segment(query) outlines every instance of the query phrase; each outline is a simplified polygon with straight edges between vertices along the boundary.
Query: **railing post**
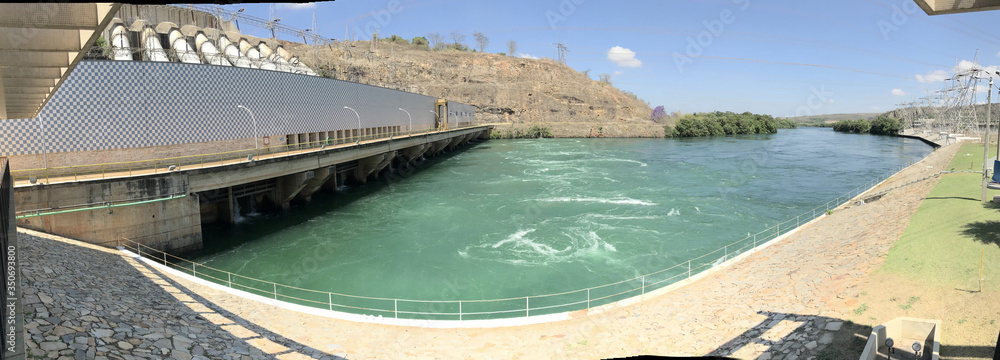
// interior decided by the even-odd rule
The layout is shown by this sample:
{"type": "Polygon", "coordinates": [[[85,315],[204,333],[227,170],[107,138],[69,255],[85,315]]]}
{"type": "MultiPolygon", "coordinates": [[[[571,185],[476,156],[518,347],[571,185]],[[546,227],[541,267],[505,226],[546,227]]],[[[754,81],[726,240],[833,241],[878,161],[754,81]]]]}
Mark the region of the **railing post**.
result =
{"type": "Polygon", "coordinates": [[[193,275],[196,279],[197,278],[196,267],[197,263],[192,262],[192,265],[193,275]]]}
{"type": "Polygon", "coordinates": [[[753,237],[753,242],[754,246],[752,247],[756,248],[757,244],[756,246],[756,234],[754,234],[753,237]]]}
{"type": "Polygon", "coordinates": [[[641,294],[644,295],[645,291],[645,285],[644,276],[642,276],[642,290],[641,294]]]}
{"type": "Polygon", "coordinates": [[[587,288],[587,308],[589,311],[591,298],[590,295],[590,288],[587,288]]]}
{"type": "Polygon", "coordinates": [[[274,299],[277,300],[277,294],[276,287],[276,283],[272,283],[273,287],[273,289],[274,299]]]}
{"type": "Polygon", "coordinates": [[[526,297],[526,317],[530,317],[530,297],[526,297]]]}
{"type": "Polygon", "coordinates": [[[329,310],[332,311],[332,293],[328,293],[328,298],[329,310]]]}
{"type": "Polygon", "coordinates": [[[156,160],[154,160],[154,174],[157,173],[158,169],[158,164],[156,160]]]}
{"type": "Polygon", "coordinates": [[[142,257],[141,248],[141,244],[138,244],[137,242],[137,248],[138,254],[140,258],[142,257]]]}
{"type": "MultiPolygon", "coordinates": [[[[398,299],[394,299],[394,318],[398,318],[398,299]]],[[[332,303],[332,294],[331,296],[331,305],[332,303]]],[[[331,306],[331,311],[332,309],[332,304],[331,306]]]]}
{"type": "Polygon", "coordinates": [[[164,265],[166,268],[167,264],[167,257],[165,251],[163,254],[164,265]]]}
{"type": "Polygon", "coordinates": [[[459,304],[459,320],[461,321],[463,317],[462,301],[460,299],[459,304]]]}
{"type": "Polygon", "coordinates": [[[728,260],[728,246],[727,244],[724,248],[724,261],[728,260]]]}
{"type": "Polygon", "coordinates": [[[231,273],[227,272],[227,281],[228,287],[232,288],[231,273]]]}
{"type": "Polygon", "coordinates": [[[691,276],[691,262],[689,259],[688,264],[688,278],[692,277],[691,276]]]}

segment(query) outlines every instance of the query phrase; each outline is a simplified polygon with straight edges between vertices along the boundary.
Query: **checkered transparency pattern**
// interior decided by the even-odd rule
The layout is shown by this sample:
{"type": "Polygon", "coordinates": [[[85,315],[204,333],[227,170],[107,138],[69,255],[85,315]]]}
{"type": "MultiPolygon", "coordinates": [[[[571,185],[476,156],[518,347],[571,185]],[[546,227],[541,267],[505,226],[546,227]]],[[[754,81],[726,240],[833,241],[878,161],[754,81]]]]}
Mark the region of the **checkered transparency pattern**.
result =
{"type": "MultiPolygon", "coordinates": [[[[361,118],[362,127],[397,126],[406,127],[410,120],[400,108],[410,112],[415,130],[434,126],[434,98],[402,91],[319,77],[265,70],[197,64],[126,61],[81,61],[36,119],[13,119],[0,121],[0,156],[39,154],[45,149],[50,153],[129,148],[228,140],[254,137],[254,123],[247,112],[236,107],[242,105],[254,112],[258,136],[281,136],[289,134],[353,129],[358,127],[358,118],[346,106],[356,109],[361,118]]],[[[474,107],[449,101],[449,111],[459,111],[474,119],[474,107]]]]}

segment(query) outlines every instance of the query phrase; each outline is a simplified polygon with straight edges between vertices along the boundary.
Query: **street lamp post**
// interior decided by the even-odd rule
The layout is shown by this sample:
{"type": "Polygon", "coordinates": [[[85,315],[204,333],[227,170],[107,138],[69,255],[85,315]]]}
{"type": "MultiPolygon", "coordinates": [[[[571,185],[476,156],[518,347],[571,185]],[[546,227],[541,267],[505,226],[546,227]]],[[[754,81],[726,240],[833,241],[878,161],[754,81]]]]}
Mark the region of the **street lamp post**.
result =
{"type": "Polygon", "coordinates": [[[251,117],[253,124],[254,128],[255,148],[255,156],[257,155],[259,147],[258,144],[258,138],[257,123],[255,119],[255,117],[252,111],[246,107],[242,105],[238,105],[237,108],[240,108],[247,111],[251,117]]]}
{"type": "Polygon", "coordinates": [[[361,131],[362,133],[361,126],[361,119],[359,113],[354,109],[350,107],[346,106],[344,106],[344,109],[347,109],[353,111],[356,115],[358,119],[358,137],[359,137],[358,141],[360,141],[361,131]]]}
{"type": "Polygon", "coordinates": [[[406,110],[402,108],[399,108],[399,110],[405,112],[407,115],[409,119],[408,132],[408,134],[412,133],[412,118],[409,112],[406,110]]]}

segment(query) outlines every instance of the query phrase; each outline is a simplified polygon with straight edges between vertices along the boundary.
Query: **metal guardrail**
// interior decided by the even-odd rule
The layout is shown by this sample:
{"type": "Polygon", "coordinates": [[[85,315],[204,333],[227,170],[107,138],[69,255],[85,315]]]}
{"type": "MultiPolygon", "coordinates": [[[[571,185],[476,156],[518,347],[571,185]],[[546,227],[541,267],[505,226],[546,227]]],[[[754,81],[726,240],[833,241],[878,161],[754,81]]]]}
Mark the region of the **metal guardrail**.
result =
{"type": "Polygon", "coordinates": [[[11,172],[15,182],[45,179],[45,183],[49,183],[53,180],[60,181],[74,181],[126,177],[132,176],[136,172],[152,170],[152,174],[195,168],[230,165],[234,163],[247,162],[251,158],[257,160],[307,152],[316,149],[323,150],[344,145],[358,145],[365,141],[373,141],[462,129],[477,126],[475,123],[462,126],[457,126],[439,131],[432,127],[426,129],[402,131],[389,131],[365,135],[355,135],[339,138],[331,138],[303,143],[269,146],[261,148],[157,159],[44,168],[19,170],[11,172]]]}
{"type": "Polygon", "coordinates": [[[128,248],[143,256],[198,278],[211,281],[230,288],[290,303],[349,313],[398,318],[436,320],[475,320],[524,317],[588,309],[644,294],[696,275],[791,231],[864,193],[906,167],[904,166],[888,172],[847,193],[794,217],[708,253],[651,273],[603,285],[563,292],[539,295],[497,299],[473,300],[423,300],[364,296],[301,288],[244,276],[171,255],[123,237],[118,240],[118,248],[128,248]]]}

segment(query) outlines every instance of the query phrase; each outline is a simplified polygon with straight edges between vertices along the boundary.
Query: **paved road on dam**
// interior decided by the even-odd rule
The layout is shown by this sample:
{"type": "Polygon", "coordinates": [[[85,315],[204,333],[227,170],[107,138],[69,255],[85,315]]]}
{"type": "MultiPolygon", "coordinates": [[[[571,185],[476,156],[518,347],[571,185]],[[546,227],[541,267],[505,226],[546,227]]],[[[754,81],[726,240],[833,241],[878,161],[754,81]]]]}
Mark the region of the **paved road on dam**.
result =
{"type": "MultiPolygon", "coordinates": [[[[25,262],[23,266],[29,354],[42,357],[97,358],[212,358],[235,359],[266,358],[430,359],[442,358],[508,359],[557,358],[589,359],[647,354],[672,355],[720,355],[741,358],[777,359],[813,356],[831,342],[846,313],[858,305],[857,285],[884,261],[885,254],[909,223],[909,218],[936,183],[936,178],[893,190],[876,202],[843,208],[727,268],[674,291],[631,306],[555,323],[491,329],[429,329],[348,322],[296,312],[241,298],[157,270],[113,250],[22,229],[25,262]]],[[[875,188],[877,192],[933,175],[944,169],[960,147],[947,145],[875,188]]]]}

